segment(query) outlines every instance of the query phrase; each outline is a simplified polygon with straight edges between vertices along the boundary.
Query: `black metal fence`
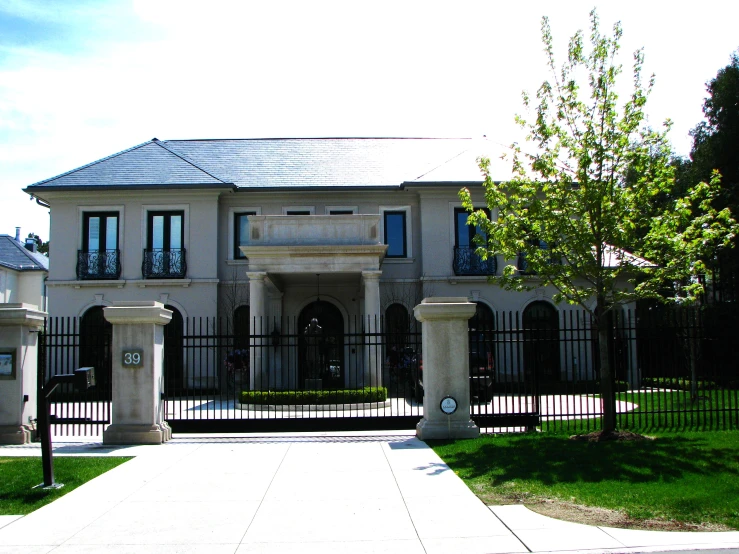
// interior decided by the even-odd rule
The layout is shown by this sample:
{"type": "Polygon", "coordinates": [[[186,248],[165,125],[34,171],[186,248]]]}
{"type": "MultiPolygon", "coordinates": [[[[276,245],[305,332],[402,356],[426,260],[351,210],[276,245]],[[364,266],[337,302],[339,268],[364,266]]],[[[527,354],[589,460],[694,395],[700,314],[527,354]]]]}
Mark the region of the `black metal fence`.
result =
{"type": "Polygon", "coordinates": [[[96,385],[93,389],[83,392],[78,391],[71,385],[61,385],[54,391],[49,399],[50,421],[53,426],[53,433],[57,435],[80,435],[85,436],[101,434],[105,426],[111,422],[112,370],[110,325],[103,321],[82,320],[70,317],[52,317],[47,319],[43,331],[39,333],[37,395],[40,399],[42,386],[55,375],[72,375],[76,369],[83,367],[95,367],[96,385]]]}
{"type": "MultiPolygon", "coordinates": [[[[381,429],[413,428],[423,415],[424,382],[420,325],[412,322],[401,325],[379,318],[342,318],[328,309],[317,320],[318,329],[312,326],[312,317],[275,319],[252,318],[246,330],[242,321],[235,330],[229,318],[191,318],[165,326],[164,366],[165,418],[176,432],[381,429]]],[[[730,304],[717,304],[696,309],[641,306],[637,311],[617,311],[610,320],[608,353],[616,390],[619,427],[631,429],[731,429],[739,427],[739,357],[735,352],[739,316],[730,304]]],[[[576,432],[599,429],[602,415],[598,337],[591,315],[575,310],[538,314],[499,311],[486,320],[471,319],[469,336],[471,418],[484,430],[540,428],[576,432]]],[[[97,374],[96,390],[81,393],[61,386],[51,399],[57,434],[98,434],[110,420],[111,376],[111,330],[100,312],[81,321],[73,318],[50,318],[39,342],[39,387],[53,375],[70,374],[79,367],[94,366],[97,374]]]]}
{"type": "MultiPolygon", "coordinates": [[[[617,393],[618,426],[631,429],[723,429],[739,427],[739,362],[733,342],[737,324],[737,316],[727,305],[698,308],[645,307],[637,311],[615,311],[608,321],[608,359],[617,393]]],[[[594,319],[586,311],[561,311],[554,320],[541,318],[528,321],[518,313],[496,313],[492,325],[470,333],[470,350],[472,417],[482,427],[499,427],[500,422],[510,422],[511,416],[529,415],[528,428],[534,419],[543,429],[575,431],[600,429],[603,408],[600,395],[600,366],[598,336],[594,319]],[[482,368],[494,378],[481,380],[482,368]]]]}
{"type": "Polygon", "coordinates": [[[420,332],[415,328],[393,333],[382,332],[385,326],[382,318],[355,317],[345,322],[329,311],[313,323],[310,318],[251,318],[249,333],[236,334],[229,318],[189,318],[184,321],[182,336],[165,343],[165,417],[175,431],[203,432],[213,430],[228,431],[386,429],[413,428],[421,417],[422,398],[419,377],[420,332]]]}

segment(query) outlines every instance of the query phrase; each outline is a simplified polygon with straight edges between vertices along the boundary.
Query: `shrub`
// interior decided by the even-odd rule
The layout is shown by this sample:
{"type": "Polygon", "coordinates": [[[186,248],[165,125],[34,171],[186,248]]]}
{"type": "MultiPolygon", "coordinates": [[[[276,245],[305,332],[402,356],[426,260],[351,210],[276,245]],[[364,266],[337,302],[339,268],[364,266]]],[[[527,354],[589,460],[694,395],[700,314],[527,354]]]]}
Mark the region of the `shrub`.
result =
{"type": "Polygon", "coordinates": [[[387,387],[366,387],[359,389],[287,391],[241,391],[241,403],[246,404],[273,405],[311,405],[334,404],[347,404],[377,402],[384,402],[387,397],[387,387]]]}
{"type": "MultiPolygon", "coordinates": [[[[692,391],[692,382],[690,378],[684,377],[646,377],[642,379],[642,385],[646,387],[661,388],[688,391],[692,391]]],[[[706,380],[696,380],[696,386],[697,390],[712,390],[718,388],[715,382],[706,380]]]]}

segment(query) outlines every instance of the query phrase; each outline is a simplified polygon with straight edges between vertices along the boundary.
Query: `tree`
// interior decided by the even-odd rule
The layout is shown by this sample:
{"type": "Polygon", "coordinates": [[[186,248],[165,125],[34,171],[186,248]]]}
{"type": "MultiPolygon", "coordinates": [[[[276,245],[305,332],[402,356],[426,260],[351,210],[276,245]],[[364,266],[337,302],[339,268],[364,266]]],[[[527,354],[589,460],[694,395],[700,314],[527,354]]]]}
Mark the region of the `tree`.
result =
{"type": "Polygon", "coordinates": [[[27,238],[33,238],[37,245],[37,251],[43,254],[48,257],[49,253],[50,241],[44,242],[42,240],[39,236],[33,233],[29,233],[27,238]]]}
{"type": "MultiPolygon", "coordinates": [[[[706,86],[709,96],[704,100],[703,111],[706,119],[695,127],[691,132],[694,141],[692,149],[689,175],[694,179],[707,179],[715,169],[722,175],[721,192],[713,204],[718,208],[728,207],[735,214],[739,208],[739,158],[737,154],[739,147],[739,50],[731,55],[730,64],[719,70],[715,78],[708,82],[706,86]]],[[[739,248],[719,254],[714,269],[718,269],[723,300],[733,300],[739,299],[739,248]]]]}
{"type": "MultiPolygon", "coordinates": [[[[533,145],[529,153],[516,143],[512,147],[513,179],[497,184],[490,175],[489,159],[478,160],[484,179],[486,204],[494,218],[473,206],[468,188],[459,192],[464,206],[471,212],[467,223],[481,227],[484,238],[477,236],[478,252],[483,258],[500,253],[507,259],[526,259],[526,273],[537,273],[536,283],[511,264],[493,281],[510,290],[526,290],[549,284],[556,289],[554,300],[580,306],[590,313],[599,342],[601,395],[604,400],[603,433],[615,431],[615,395],[608,353],[609,319],[614,307],[643,298],[660,298],[663,282],[678,283],[673,300],[690,301],[700,292],[701,282],[690,278],[703,272],[706,260],[716,249],[728,245],[737,228],[728,210],[717,211],[711,204],[718,191],[718,178],[697,184],[654,216],[642,207],[653,204],[651,199],[673,192],[675,169],[666,137],[669,121],[660,131],[647,127],[644,108],[655,78],[642,84],[643,50],[634,53],[631,90],[627,100],[619,102],[617,80],[623,69],[616,61],[623,29],[615,23],[612,36],[601,36],[596,11],[590,13],[590,49],[586,51],[582,30],[569,40],[567,60],[557,69],[548,18],[542,19],[542,38],[552,78],[539,87],[531,119],[517,116],[517,121],[527,132],[527,141],[533,145]]],[[[524,106],[531,110],[534,101],[524,92],[524,106]]]]}

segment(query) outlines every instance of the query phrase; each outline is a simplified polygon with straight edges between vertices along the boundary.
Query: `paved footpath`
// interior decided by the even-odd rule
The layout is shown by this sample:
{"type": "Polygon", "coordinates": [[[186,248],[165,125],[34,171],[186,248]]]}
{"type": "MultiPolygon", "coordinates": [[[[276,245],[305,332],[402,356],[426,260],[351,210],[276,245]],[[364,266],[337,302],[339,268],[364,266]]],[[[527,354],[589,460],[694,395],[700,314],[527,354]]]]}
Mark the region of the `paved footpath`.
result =
{"type": "MultiPolygon", "coordinates": [[[[428,554],[522,552],[649,552],[679,550],[739,548],[739,532],[715,533],[666,533],[593,527],[558,521],[535,514],[522,506],[488,507],[481,503],[427,445],[406,432],[341,434],[196,436],[180,434],[163,446],[113,447],[72,438],[56,439],[54,456],[69,455],[135,456],[134,458],[26,517],[0,516],[0,554],[137,553],[377,553],[428,554]]],[[[39,444],[0,448],[0,456],[40,455],[39,444]]]]}

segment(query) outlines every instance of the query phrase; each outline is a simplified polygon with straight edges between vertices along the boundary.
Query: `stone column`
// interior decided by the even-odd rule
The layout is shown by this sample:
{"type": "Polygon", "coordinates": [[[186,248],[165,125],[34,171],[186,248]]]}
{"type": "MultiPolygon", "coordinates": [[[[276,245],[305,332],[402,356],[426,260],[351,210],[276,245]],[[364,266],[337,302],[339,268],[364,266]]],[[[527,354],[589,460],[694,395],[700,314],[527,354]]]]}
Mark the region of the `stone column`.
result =
{"type": "Polygon", "coordinates": [[[476,438],[479,434],[479,429],[470,418],[469,354],[468,321],[475,313],[476,306],[463,297],[441,298],[426,298],[414,308],[414,315],[422,324],[424,400],[424,416],[417,426],[416,430],[418,439],[476,438]],[[448,415],[441,411],[441,400],[449,396],[456,400],[457,408],[453,414],[448,415]]]}
{"type": "Polygon", "coordinates": [[[0,444],[23,444],[31,442],[35,428],[37,397],[38,333],[43,327],[47,313],[38,310],[37,306],[28,304],[0,304],[0,371],[0,444]]]}
{"type": "MultiPolygon", "coordinates": [[[[266,297],[265,281],[267,277],[267,272],[248,272],[249,284],[250,320],[250,334],[258,336],[268,334],[266,312],[266,297]]],[[[250,356],[249,389],[254,390],[260,390],[266,387],[268,381],[267,368],[263,367],[263,342],[261,338],[253,337],[250,341],[250,356]]]]}
{"type": "Polygon", "coordinates": [[[164,308],[163,303],[150,301],[122,301],[104,309],[104,316],[113,326],[112,349],[112,400],[111,425],[104,431],[103,440],[104,444],[161,444],[171,438],[171,431],[163,416],[163,326],[171,321],[172,312],[164,308]]]}
{"type": "Polygon", "coordinates": [[[380,301],[379,282],[383,271],[361,271],[364,284],[364,323],[366,336],[365,345],[365,366],[362,386],[369,386],[376,387],[382,385],[382,370],[381,366],[382,354],[380,350],[382,342],[376,334],[381,332],[380,319],[380,301]]]}

